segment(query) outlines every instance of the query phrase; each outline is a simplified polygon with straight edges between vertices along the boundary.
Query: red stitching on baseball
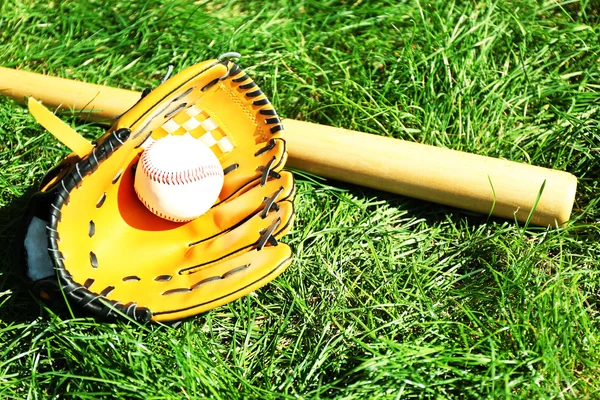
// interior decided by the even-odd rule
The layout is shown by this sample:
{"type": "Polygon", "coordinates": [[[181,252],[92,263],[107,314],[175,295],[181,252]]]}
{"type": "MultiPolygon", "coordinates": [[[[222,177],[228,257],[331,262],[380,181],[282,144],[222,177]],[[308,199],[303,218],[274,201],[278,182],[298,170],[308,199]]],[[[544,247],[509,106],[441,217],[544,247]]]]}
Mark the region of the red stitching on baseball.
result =
{"type": "Polygon", "coordinates": [[[147,149],[143,152],[141,158],[143,170],[150,179],[156,182],[171,185],[192,183],[208,177],[218,176],[222,176],[223,172],[221,168],[213,165],[197,167],[192,169],[188,169],[183,171],[171,172],[167,172],[160,169],[154,165],[147,155],[155,143],[159,143],[156,141],[149,145],[147,149]]]}

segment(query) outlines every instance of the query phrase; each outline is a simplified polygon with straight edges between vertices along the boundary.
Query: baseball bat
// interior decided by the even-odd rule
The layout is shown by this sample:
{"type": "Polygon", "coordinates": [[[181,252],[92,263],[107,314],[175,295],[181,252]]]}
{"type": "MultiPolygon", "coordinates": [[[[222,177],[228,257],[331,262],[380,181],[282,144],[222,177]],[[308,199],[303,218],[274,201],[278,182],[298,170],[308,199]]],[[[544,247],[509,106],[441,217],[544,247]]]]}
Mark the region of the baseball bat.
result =
{"type": "MultiPolygon", "coordinates": [[[[578,180],[570,173],[545,168],[386,137],[290,119],[282,119],[289,151],[288,166],[320,176],[490,215],[542,226],[560,226],[570,219],[578,180]]],[[[141,94],[134,91],[93,84],[0,67],[0,92],[21,101],[31,96],[42,101],[47,107],[82,111],[81,116],[88,119],[109,119],[121,114],[137,102],[141,94]]]]}

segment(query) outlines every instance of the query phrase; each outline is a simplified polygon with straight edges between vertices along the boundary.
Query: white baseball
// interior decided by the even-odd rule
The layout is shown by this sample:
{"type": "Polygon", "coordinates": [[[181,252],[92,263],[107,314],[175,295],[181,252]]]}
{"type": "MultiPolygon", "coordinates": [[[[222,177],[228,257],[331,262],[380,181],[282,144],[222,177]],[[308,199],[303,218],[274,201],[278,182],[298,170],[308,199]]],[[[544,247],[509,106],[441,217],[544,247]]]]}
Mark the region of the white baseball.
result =
{"type": "Polygon", "coordinates": [[[168,136],[153,142],[143,151],[137,166],[134,187],[139,199],[152,213],[169,220],[179,222],[188,221],[196,218],[208,211],[218,198],[224,182],[224,176],[222,168],[215,154],[205,144],[187,134],[182,136],[168,136]]]}

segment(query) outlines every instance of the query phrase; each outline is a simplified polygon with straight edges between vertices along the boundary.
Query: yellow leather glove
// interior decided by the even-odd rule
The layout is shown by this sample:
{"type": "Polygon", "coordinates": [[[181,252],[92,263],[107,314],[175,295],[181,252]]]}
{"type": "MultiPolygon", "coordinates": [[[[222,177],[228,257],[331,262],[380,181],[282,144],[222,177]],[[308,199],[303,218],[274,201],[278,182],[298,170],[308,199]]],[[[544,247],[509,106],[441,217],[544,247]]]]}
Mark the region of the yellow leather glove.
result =
{"type": "Polygon", "coordinates": [[[92,145],[77,135],[36,102],[29,107],[39,121],[75,152],[44,177],[40,192],[33,197],[26,217],[25,258],[28,276],[42,297],[65,296],[70,303],[94,314],[111,317],[122,314],[141,322],[174,320],[200,313],[230,302],[261,287],[281,274],[291,263],[292,253],[288,245],[277,242],[290,229],[294,212],[293,207],[294,181],[291,172],[282,171],[287,157],[286,144],[281,135],[282,125],[268,99],[248,75],[232,61],[220,59],[206,61],[186,69],[158,86],[118,119],[110,130],[92,145]],[[177,223],[155,216],[139,201],[134,190],[134,170],[145,143],[169,135],[181,135],[187,133],[205,143],[218,157],[224,172],[224,184],[218,200],[207,213],[189,222],[177,223]]]}

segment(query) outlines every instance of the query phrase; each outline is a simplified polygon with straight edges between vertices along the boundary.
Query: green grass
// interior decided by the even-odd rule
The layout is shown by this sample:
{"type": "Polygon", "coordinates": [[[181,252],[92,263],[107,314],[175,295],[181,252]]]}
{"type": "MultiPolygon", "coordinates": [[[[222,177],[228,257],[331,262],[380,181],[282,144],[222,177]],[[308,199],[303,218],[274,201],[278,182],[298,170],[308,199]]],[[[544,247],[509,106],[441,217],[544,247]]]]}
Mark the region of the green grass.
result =
{"type": "MultiPolygon", "coordinates": [[[[156,85],[171,62],[177,70],[234,49],[244,55],[241,62],[285,116],[569,171],[580,179],[572,221],[561,230],[543,230],[416,200],[298,174],[297,217],[293,231],[285,238],[295,251],[294,263],[282,276],[254,294],[171,327],[157,324],[142,326],[124,322],[108,323],[57,315],[35,301],[19,278],[14,239],[23,206],[44,173],[68,152],[37,124],[23,107],[0,97],[0,398],[338,398],[342,399],[463,398],[600,398],[600,4],[597,0],[541,1],[348,1],[286,0],[261,2],[227,1],[88,1],[6,0],[0,3],[0,65],[139,90],[156,85]]],[[[90,138],[100,135],[104,128],[79,122],[70,112],[60,116],[90,138]]]]}

